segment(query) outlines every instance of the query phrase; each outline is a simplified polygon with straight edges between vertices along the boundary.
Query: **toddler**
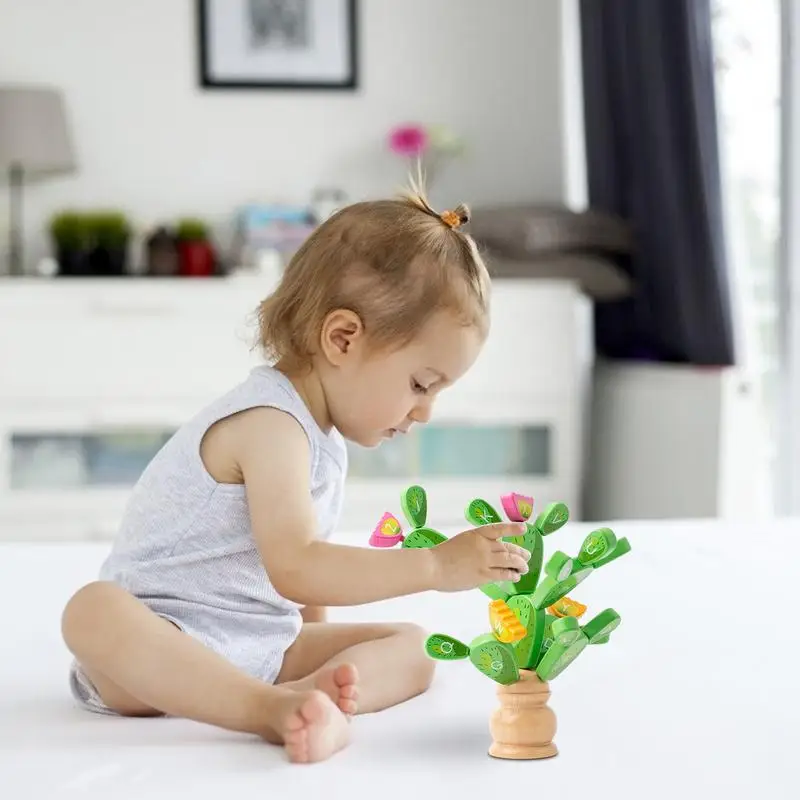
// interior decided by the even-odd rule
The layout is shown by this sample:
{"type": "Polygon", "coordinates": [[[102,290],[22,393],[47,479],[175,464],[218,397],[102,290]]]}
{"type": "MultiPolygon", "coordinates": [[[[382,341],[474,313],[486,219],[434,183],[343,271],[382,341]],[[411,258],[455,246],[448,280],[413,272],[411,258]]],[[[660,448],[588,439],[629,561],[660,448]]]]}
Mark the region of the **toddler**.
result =
{"type": "Polygon", "coordinates": [[[469,220],[466,207],[438,214],[419,191],[399,199],[357,203],[341,210],[317,228],[291,260],[276,291],[259,307],[260,341],[268,361],[181,427],[147,466],[133,490],[111,552],[97,581],[80,589],[67,604],[62,621],[63,637],[75,659],[69,676],[73,695],[84,708],[100,713],[129,716],[171,715],[258,735],[284,747],[291,762],[312,762],[327,758],[348,743],[351,715],[382,710],[426,691],[434,668],[424,651],[425,632],[412,624],[335,624],[326,622],[325,607],[358,605],[430,590],[466,591],[489,581],[517,580],[527,569],[528,552],[500,538],[518,535],[520,525],[497,524],[466,531],[431,549],[378,550],[328,543],[340,512],[347,465],[345,439],[369,448],[429,420],[437,394],[458,380],[475,361],[487,334],[489,278],[473,241],[460,227],[469,220]]]}

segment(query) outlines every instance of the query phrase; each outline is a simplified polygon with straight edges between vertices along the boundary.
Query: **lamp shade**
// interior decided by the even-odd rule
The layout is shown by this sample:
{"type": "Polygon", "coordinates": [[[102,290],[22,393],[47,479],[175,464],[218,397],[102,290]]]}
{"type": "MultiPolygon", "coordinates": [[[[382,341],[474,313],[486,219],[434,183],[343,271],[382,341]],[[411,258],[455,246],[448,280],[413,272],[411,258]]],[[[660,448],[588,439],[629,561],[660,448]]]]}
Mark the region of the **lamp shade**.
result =
{"type": "Polygon", "coordinates": [[[75,159],[61,91],[49,87],[0,85],[0,170],[7,171],[11,166],[21,169],[28,178],[70,172],[76,168],[75,159]]]}

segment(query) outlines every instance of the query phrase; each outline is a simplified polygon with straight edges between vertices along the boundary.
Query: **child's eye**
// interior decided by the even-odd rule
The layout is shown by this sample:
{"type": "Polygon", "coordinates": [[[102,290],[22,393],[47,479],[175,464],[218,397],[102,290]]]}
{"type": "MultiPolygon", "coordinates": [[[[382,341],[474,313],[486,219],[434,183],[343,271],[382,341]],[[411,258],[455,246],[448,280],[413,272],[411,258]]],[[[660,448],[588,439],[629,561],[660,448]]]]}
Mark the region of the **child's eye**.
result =
{"type": "Polygon", "coordinates": [[[412,388],[415,393],[422,394],[427,394],[428,388],[421,385],[417,380],[412,380],[412,388]]]}

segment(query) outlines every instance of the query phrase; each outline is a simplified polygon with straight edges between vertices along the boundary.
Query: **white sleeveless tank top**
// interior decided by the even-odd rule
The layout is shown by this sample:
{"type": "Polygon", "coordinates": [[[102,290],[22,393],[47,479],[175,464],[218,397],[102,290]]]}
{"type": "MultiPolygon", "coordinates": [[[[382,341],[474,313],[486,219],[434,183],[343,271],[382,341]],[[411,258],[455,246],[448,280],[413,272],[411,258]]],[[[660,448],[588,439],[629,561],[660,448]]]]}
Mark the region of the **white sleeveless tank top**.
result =
{"type": "MultiPolygon", "coordinates": [[[[181,427],[149,463],[133,490],[110,554],[101,568],[100,579],[115,582],[179,627],[196,636],[248,672],[272,681],[280,668],[283,652],[294,641],[301,623],[300,606],[280,596],[271,583],[255,545],[243,485],[219,484],[206,470],[200,456],[200,443],[207,430],[216,422],[235,413],[258,406],[278,408],[295,418],[307,435],[310,447],[310,488],[318,525],[318,538],[329,538],[340,516],[348,456],[343,438],[335,429],[328,435],[319,428],[289,379],[270,366],[255,367],[245,381],[214,402],[181,427]]],[[[266,451],[262,457],[280,459],[282,453],[266,451]]]]}

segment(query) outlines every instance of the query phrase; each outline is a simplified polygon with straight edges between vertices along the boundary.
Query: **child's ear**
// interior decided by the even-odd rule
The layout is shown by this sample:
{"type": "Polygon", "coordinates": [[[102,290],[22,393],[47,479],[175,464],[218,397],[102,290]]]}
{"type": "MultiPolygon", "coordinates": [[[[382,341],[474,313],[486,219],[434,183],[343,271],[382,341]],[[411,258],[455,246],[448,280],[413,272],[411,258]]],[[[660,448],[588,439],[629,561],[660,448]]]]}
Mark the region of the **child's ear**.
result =
{"type": "Polygon", "coordinates": [[[352,311],[345,309],[338,309],[329,313],[323,322],[320,338],[320,345],[323,353],[329,362],[336,366],[340,366],[347,357],[352,354],[353,348],[359,345],[364,333],[364,327],[359,315],[352,311]]]}

